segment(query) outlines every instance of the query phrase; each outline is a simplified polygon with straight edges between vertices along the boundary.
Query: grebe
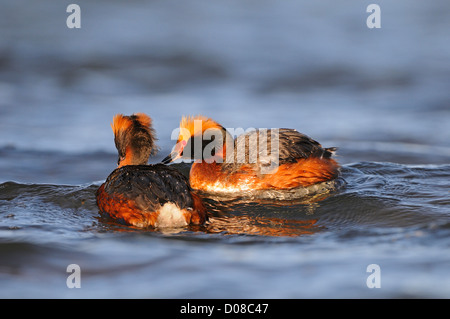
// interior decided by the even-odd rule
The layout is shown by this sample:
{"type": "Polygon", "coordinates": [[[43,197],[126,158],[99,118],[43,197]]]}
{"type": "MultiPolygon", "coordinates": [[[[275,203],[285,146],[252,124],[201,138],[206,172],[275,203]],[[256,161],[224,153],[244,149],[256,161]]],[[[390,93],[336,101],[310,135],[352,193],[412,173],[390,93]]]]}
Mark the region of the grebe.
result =
{"type": "Polygon", "coordinates": [[[207,220],[206,210],[200,198],[192,192],[187,178],[175,169],[162,164],[147,165],[148,158],[155,152],[155,139],[151,119],[143,113],[138,113],[130,116],[119,114],[115,115],[111,126],[113,130],[115,143],[119,155],[118,166],[109,176],[96,192],[97,204],[101,212],[109,214],[113,218],[123,223],[143,228],[150,227],[179,227],[189,225],[201,225],[207,220]]]}
{"type": "Polygon", "coordinates": [[[166,164],[180,158],[188,158],[195,159],[190,171],[190,183],[192,188],[202,191],[217,193],[227,193],[266,190],[291,190],[299,188],[304,188],[335,180],[339,175],[340,166],[332,157],[337,148],[323,148],[318,142],[303,134],[293,129],[284,129],[256,130],[240,135],[234,140],[230,133],[221,125],[210,118],[202,116],[183,117],[180,123],[180,132],[177,142],[172,151],[162,162],[166,164]]]}

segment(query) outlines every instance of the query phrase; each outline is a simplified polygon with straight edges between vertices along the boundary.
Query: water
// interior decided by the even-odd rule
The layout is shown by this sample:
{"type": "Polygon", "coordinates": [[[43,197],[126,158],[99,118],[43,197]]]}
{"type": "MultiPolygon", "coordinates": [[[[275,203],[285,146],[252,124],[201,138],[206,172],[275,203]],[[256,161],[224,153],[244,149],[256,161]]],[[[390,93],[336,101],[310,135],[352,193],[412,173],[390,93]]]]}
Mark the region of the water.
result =
{"type": "MultiPolygon", "coordinates": [[[[82,29],[72,31],[65,26],[66,5],[42,0],[33,5],[25,1],[1,1],[0,38],[0,294],[2,298],[82,297],[155,298],[341,298],[450,297],[450,195],[450,43],[448,34],[450,5],[445,1],[378,1],[382,11],[382,29],[369,30],[366,25],[366,5],[352,1],[311,3],[303,1],[192,1],[77,2],[82,10],[82,29]],[[205,114],[229,128],[270,127],[292,127],[320,141],[326,147],[337,146],[345,185],[335,192],[295,201],[248,201],[241,198],[205,198],[214,219],[209,226],[165,231],[140,230],[118,224],[98,214],[94,192],[114,168],[117,161],[110,124],[114,114],[119,113],[147,112],[153,119],[161,152],[150,162],[157,162],[170,152],[172,132],[183,115],[205,114]],[[70,263],[81,267],[81,289],[68,289],[66,282],[70,263]],[[381,266],[381,288],[367,288],[370,264],[381,266]]],[[[189,164],[175,164],[176,168],[188,174],[189,164]]]]}

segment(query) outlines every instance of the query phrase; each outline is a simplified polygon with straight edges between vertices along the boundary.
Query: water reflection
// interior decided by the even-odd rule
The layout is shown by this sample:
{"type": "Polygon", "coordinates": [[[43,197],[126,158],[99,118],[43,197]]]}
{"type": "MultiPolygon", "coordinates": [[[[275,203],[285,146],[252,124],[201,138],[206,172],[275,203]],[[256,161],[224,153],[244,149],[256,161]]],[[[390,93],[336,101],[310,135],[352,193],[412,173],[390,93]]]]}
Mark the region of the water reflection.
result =
{"type": "Polygon", "coordinates": [[[332,193],[326,194],[318,194],[294,200],[260,199],[249,200],[248,198],[213,195],[203,198],[209,214],[209,221],[203,226],[192,225],[180,228],[148,229],[142,229],[132,226],[122,225],[113,220],[109,216],[101,215],[97,218],[102,227],[106,231],[133,232],[138,231],[155,232],[167,235],[173,235],[185,233],[200,232],[207,234],[240,235],[279,236],[298,236],[311,235],[326,228],[318,224],[318,218],[313,218],[315,211],[320,205],[320,201],[330,197],[332,193]]]}
{"type": "Polygon", "coordinates": [[[295,191],[273,191],[255,192],[244,194],[216,194],[198,193],[204,200],[210,214],[210,219],[204,231],[211,233],[272,236],[300,236],[313,234],[325,228],[318,224],[318,219],[313,217],[316,210],[320,206],[320,202],[332,196],[346,183],[342,178],[338,180],[324,183],[320,186],[314,185],[314,189],[310,189],[310,194],[305,193],[305,188],[295,191]]]}
{"type": "Polygon", "coordinates": [[[313,234],[324,228],[316,224],[318,219],[298,220],[292,220],[280,218],[268,217],[258,217],[245,215],[243,216],[212,217],[206,228],[206,233],[220,233],[226,235],[248,235],[271,236],[299,236],[313,234]]]}

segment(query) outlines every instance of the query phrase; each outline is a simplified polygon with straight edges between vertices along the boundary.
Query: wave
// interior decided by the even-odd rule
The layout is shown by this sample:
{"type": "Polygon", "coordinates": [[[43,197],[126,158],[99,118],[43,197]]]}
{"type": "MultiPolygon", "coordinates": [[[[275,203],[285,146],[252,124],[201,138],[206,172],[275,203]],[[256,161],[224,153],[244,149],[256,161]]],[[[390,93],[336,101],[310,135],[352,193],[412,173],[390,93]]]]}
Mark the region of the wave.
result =
{"type": "MultiPolygon", "coordinates": [[[[204,198],[212,217],[211,221],[206,228],[186,228],[181,231],[204,231],[208,233],[275,234],[296,236],[302,233],[346,228],[351,229],[414,227],[448,227],[448,220],[450,216],[450,202],[448,198],[448,190],[450,186],[450,165],[406,165],[382,162],[360,162],[342,166],[342,176],[346,183],[343,187],[319,196],[310,196],[301,200],[288,199],[281,201],[277,198],[245,198],[241,196],[205,196],[204,198]]],[[[118,224],[104,216],[100,216],[96,203],[95,192],[103,181],[97,181],[79,185],[68,185],[20,183],[10,181],[0,184],[0,217],[3,222],[2,229],[18,229],[34,227],[59,232],[63,230],[70,234],[89,231],[128,230],[132,228],[118,224]]],[[[180,165],[179,169],[186,171],[186,165],[180,165]]]]}

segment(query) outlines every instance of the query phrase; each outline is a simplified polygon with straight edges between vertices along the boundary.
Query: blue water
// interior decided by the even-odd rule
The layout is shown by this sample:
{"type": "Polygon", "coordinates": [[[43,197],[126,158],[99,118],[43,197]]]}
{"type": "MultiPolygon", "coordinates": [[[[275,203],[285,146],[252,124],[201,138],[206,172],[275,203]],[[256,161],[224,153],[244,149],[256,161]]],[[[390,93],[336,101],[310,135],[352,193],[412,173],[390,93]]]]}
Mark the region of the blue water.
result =
{"type": "MultiPolygon", "coordinates": [[[[450,92],[449,1],[377,1],[381,9],[381,29],[367,29],[366,3],[327,0],[314,3],[303,1],[195,1],[77,1],[81,9],[81,29],[66,28],[67,4],[43,0],[33,1],[0,1],[0,298],[113,298],[347,298],[450,297],[450,92]],[[342,164],[343,187],[320,198],[307,198],[291,202],[250,201],[240,198],[204,198],[213,218],[209,226],[165,231],[141,230],[124,226],[99,215],[95,202],[95,191],[115,167],[117,159],[110,123],[115,113],[145,112],[153,118],[160,151],[150,162],[157,162],[167,155],[175,141],[170,138],[182,115],[205,114],[229,128],[294,128],[321,142],[324,147],[339,147],[337,160],[342,164]],[[67,288],[68,264],[79,264],[81,271],[81,288],[67,288]],[[367,287],[368,265],[379,264],[381,288],[367,287]]],[[[177,168],[188,175],[189,164],[175,164],[177,168]]]]}

